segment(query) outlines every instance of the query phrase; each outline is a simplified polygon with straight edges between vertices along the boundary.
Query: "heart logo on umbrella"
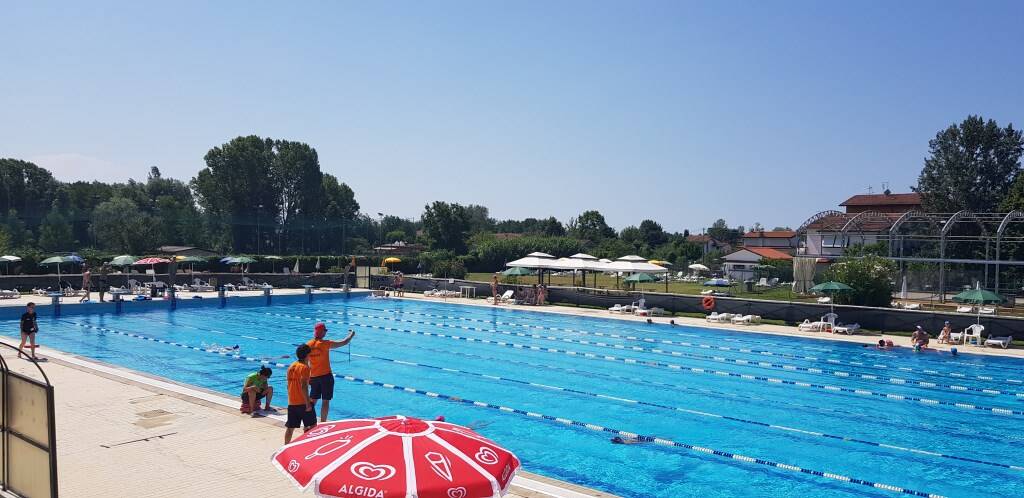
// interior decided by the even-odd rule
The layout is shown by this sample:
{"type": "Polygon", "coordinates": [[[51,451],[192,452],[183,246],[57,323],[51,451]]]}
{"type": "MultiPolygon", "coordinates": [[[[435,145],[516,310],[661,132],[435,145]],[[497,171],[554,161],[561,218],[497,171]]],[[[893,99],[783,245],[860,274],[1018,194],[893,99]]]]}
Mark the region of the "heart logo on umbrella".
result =
{"type": "Polygon", "coordinates": [[[389,465],[378,465],[368,462],[355,462],[350,468],[351,472],[356,476],[362,479],[370,481],[386,480],[394,476],[396,472],[395,468],[389,465]]]}
{"type": "Polygon", "coordinates": [[[476,453],[474,458],[481,463],[487,465],[492,465],[498,463],[499,458],[497,454],[491,449],[487,447],[481,447],[477,453],[476,453]]]}
{"type": "Polygon", "coordinates": [[[448,488],[447,493],[448,498],[465,498],[468,493],[465,487],[458,487],[456,488],[448,488]]]}
{"type": "Polygon", "coordinates": [[[325,434],[335,427],[332,423],[331,425],[322,425],[315,428],[305,434],[306,438],[311,438],[319,436],[325,434]]]}
{"type": "Polygon", "coordinates": [[[291,460],[288,466],[287,470],[291,473],[295,473],[300,467],[300,466],[299,462],[295,460],[291,460]]]}

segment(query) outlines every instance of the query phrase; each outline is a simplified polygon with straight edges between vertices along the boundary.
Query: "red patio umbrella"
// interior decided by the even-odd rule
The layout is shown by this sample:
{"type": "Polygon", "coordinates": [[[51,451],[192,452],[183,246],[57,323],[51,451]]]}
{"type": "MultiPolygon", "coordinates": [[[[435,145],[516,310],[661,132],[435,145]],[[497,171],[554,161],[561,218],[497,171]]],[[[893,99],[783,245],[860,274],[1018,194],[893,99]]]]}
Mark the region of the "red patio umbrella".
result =
{"type": "Polygon", "coordinates": [[[170,260],[162,258],[154,257],[149,257],[138,260],[132,265],[151,265],[154,271],[153,276],[153,281],[156,282],[155,264],[170,263],[170,260]]]}
{"type": "Polygon", "coordinates": [[[468,428],[444,422],[422,420],[409,417],[394,416],[375,419],[355,419],[322,423],[273,454],[273,463],[301,489],[313,486],[317,497],[375,497],[460,498],[499,497],[504,495],[520,463],[516,456],[468,428]]]}

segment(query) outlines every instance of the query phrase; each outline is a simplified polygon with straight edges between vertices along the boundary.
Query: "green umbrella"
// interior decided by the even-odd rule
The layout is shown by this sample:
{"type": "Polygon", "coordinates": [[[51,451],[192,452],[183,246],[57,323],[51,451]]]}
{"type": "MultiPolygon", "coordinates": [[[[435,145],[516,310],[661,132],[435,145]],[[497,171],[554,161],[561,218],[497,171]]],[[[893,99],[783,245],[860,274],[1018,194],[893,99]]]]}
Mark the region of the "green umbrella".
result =
{"type": "Polygon", "coordinates": [[[977,323],[980,323],[981,305],[986,304],[998,304],[1003,302],[1004,298],[999,294],[986,290],[980,289],[980,284],[974,289],[964,291],[952,298],[955,302],[977,304],[977,323]]]}
{"type": "Polygon", "coordinates": [[[113,258],[108,264],[112,266],[129,266],[133,265],[138,258],[130,255],[122,255],[113,258]]]}
{"type": "Polygon", "coordinates": [[[39,263],[40,266],[53,264],[57,264],[58,285],[58,289],[60,289],[61,272],[60,271],[60,264],[65,263],[81,263],[83,259],[76,255],[70,255],[68,256],[54,256],[44,260],[39,263]]]}
{"type": "Polygon", "coordinates": [[[658,281],[653,277],[646,273],[635,273],[624,279],[624,282],[637,283],[649,283],[658,281]]]}
{"type": "Polygon", "coordinates": [[[517,267],[512,267],[500,273],[505,276],[525,276],[532,275],[535,273],[527,268],[517,267]]]}
{"type": "Polygon", "coordinates": [[[185,256],[176,256],[172,259],[180,263],[190,263],[190,272],[194,274],[194,265],[197,263],[205,263],[206,259],[196,256],[189,255],[185,256]]]}
{"type": "Polygon", "coordinates": [[[1004,302],[1004,298],[998,294],[987,290],[977,288],[962,292],[952,298],[956,302],[960,303],[983,304],[996,304],[1004,302]]]}
{"type": "MultiPolygon", "coordinates": [[[[843,291],[850,291],[854,288],[839,282],[830,281],[817,285],[811,288],[810,291],[814,293],[825,294],[831,295],[843,291]]],[[[830,302],[830,312],[834,314],[834,298],[830,302]]]]}

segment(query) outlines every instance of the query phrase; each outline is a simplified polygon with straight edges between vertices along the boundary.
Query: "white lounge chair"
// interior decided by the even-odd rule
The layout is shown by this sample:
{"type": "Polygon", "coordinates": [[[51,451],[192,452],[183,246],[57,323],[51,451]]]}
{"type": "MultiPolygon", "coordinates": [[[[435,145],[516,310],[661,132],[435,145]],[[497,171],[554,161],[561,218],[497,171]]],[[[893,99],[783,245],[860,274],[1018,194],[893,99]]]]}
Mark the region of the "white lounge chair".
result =
{"type": "Polygon", "coordinates": [[[828,304],[832,301],[830,297],[820,297],[817,299],[817,303],[822,304],[828,304]]]}
{"type": "Polygon", "coordinates": [[[706,316],[706,321],[709,322],[717,322],[719,319],[720,314],[717,312],[712,312],[712,313],[706,316]]]}
{"type": "Polygon", "coordinates": [[[615,305],[609,308],[608,309],[609,312],[614,313],[623,313],[625,308],[629,307],[631,305],[627,305],[615,304],[615,305]]]}
{"type": "Polygon", "coordinates": [[[849,324],[838,325],[832,328],[832,333],[843,333],[851,335],[862,327],[857,323],[849,324]]]}
{"type": "Polygon", "coordinates": [[[731,323],[735,324],[746,325],[756,324],[761,322],[761,317],[757,315],[746,315],[742,316],[735,316],[731,319],[731,323]]]}
{"type": "Polygon", "coordinates": [[[920,310],[921,306],[920,303],[910,303],[904,305],[904,309],[909,310],[920,310]]]}
{"type": "Polygon", "coordinates": [[[0,299],[11,299],[20,297],[20,292],[16,290],[0,290],[0,299]]]}
{"type": "MultiPolygon", "coordinates": [[[[512,289],[507,290],[501,295],[497,297],[497,301],[500,305],[500,303],[506,303],[510,302],[513,298],[514,292],[512,289]]],[[[487,297],[486,300],[490,303],[495,303],[495,297],[487,297]]]]}
{"type": "Polygon", "coordinates": [[[1000,346],[1004,349],[1008,348],[1013,338],[1012,336],[998,337],[994,337],[990,336],[985,340],[984,345],[987,346],[1000,346]]]}
{"type": "Polygon", "coordinates": [[[979,311],[979,314],[988,315],[994,315],[998,312],[997,311],[995,307],[981,307],[979,311]]]}
{"type": "Polygon", "coordinates": [[[974,311],[974,307],[972,306],[959,306],[956,308],[956,312],[961,313],[973,313],[974,311]]]}
{"type": "Polygon", "coordinates": [[[984,325],[976,324],[972,324],[962,332],[954,333],[951,334],[951,341],[959,343],[968,344],[973,343],[977,345],[982,345],[982,339],[981,335],[985,329],[984,325]]]}
{"type": "Polygon", "coordinates": [[[729,323],[733,317],[738,316],[730,313],[722,313],[715,316],[708,315],[708,321],[715,323],[729,323]]]}
{"type": "Polygon", "coordinates": [[[33,295],[41,296],[45,296],[47,295],[49,291],[47,289],[35,288],[32,290],[33,295]]]}
{"type": "Polygon", "coordinates": [[[771,287],[776,287],[779,285],[780,279],[776,277],[772,277],[768,282],[768,286],[771,287]]]}
{"type": "Polygon", "coordinates": [[[756,282],[755,286],[760,287],[767,287],[769,286],[767,277],[761,277],[757,283],[756,282]]]}
{"type": "Polygon", "coordinates": [[[193,284],[191,285],[193,292],[211,292],[215,290],[215,287],[207,282],[202,281],[200,278],[193,278],[193,284]]]}

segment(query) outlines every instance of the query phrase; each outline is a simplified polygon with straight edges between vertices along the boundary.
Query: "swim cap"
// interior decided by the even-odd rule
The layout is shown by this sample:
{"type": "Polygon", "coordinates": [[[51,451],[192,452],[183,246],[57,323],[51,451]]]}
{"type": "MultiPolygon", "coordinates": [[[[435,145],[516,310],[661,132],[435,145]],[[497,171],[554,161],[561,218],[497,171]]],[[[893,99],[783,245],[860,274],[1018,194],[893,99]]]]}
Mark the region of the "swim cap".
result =
{"type": "Polygon", "coordinates": [[[316,338],[321,338],[325,336],[328,329],[326,325],[322,322],[318,322],[314,327],[314,333],[316,338]]]}
{"type": "Polygon", "coordinates": [[[435,421],[444,422],[445,422],[446,418],[442,415],[440,415],[435,418],[435,421]]]}

